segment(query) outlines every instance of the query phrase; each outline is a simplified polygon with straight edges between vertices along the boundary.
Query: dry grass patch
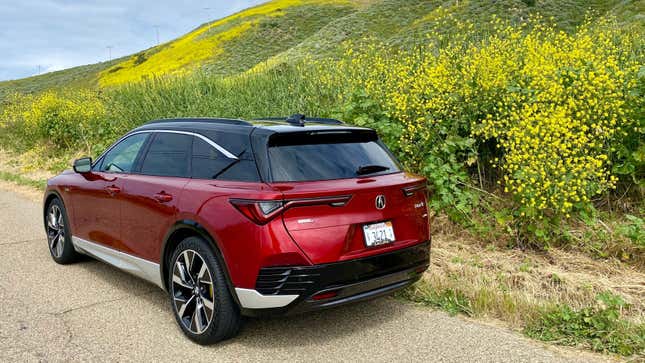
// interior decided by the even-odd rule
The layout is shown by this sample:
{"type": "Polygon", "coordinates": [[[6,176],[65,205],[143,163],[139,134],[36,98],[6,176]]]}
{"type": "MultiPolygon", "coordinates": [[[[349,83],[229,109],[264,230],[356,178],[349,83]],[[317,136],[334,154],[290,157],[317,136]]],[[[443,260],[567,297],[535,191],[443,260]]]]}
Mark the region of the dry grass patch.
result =
{"type": "Polygon", "coordinates": [[[616,259],[595,259],[579,252],[556,249],[542,251],[505,248],[493,243],[486,245],[466,232],[442,221],[437,226],[433,239],[430,270],[419,283],[404,291],[400,296],[415,302],[440,308],[454,314],[461,313],[481,319],[499,322],[533,336],[536,329],[545,335],[536,338],[566,345],[582,345],[593,350],[619,353],[628,356],[642,357],[645,324],[645,272],[640,267],[623,263],[616,259]],[[582,330],[593,331],[577,322],[591,325],[609,323],[607,330],[616,329],[605,336],[588,338],[582,330]],[[610,308],[615,310],[616,317],[601,315],[606,309],[602,296],[616,297],[625,303],[618,303],[610,308]],[[546,321],[560,326],[542,328],[546,321]],[[569,333],[569,320],[574,327],[569,333]]]}
{"type": "Polygon", "coordinates": [[[536,315],[536,307],[557,304],[565,304],[574,308],[583,308],[595,304],[597,294],[608,291],[623,297],[630,306],[623,313],[635,322],[643,322],[645,309],[645,274],[640,270],[613,260],[594,260],[584,255],[553,249],[547,252],[524,251],[513,249],[508,250],[495,247],[481,247],[479,244],[456,239],[456,236],[442,235],[435,235],[433,240],[432,255],[432,267],[423,279],[428,284],[420,284],[416,289],[431,288],[437,290],[449,290],[460,292],[470,303],[468,307],[470,315],[503,319],[515,327],[521,327],[528,317],[536,315]]]}
{"type": "MultiPolygon", "coordinates": [[[[38,182],[43,181],[58,174],[50,170],[52,163],[60,164],[65,163],[67,158],[62,159],[60,158],[43,158],[44,150],[42,154],[36,149],[24,153],[20,155],[6,150],[0,149],[0,171],[38,182]]],[[[73,160],[69,160],[70,167],[73,160]]]]}

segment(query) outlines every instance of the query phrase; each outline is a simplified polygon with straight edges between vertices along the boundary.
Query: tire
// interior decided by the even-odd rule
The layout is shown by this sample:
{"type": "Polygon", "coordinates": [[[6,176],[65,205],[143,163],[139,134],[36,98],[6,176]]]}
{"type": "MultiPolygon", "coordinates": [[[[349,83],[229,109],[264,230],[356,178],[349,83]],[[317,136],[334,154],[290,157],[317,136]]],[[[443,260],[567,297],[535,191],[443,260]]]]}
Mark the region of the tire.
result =
{"type": "Polygon", "coordinates": [[[45,227],[50,255],[55,262],[62,265],[73,263],[78,259],[79,255],[75,250],[72,243],[70,225],[66,210],[62,202],[59,198],[54,198],[47,206],[44,217],[45,227]]]}
{"type": "Polygon", "coordinates": [[[232,297],[227,285],[226,277],[212,249],[204,239],[197,237],[188,237],[179,244],[174,252],[169,265],[168,287],[171,304],[176,321],[186,336],[193,341],[202,345],[209,345],[235,336],[240,329],[242,321],[239,309],[232,297]]]}

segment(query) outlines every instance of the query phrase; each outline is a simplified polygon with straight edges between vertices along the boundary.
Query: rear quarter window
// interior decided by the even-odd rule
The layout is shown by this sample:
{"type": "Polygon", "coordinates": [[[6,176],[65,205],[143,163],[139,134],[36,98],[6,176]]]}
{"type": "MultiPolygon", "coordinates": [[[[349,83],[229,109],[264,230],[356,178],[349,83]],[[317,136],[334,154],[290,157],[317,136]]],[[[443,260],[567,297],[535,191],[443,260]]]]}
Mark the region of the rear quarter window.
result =
{"type": "Polygon", "coordinates": [[[225,156],[206,142],[199,138],[195,138],[193,143],[192,158],[192,177],[199,179],[211,179],[235,181],[258,182],[260,181],[257,168],[254,159],[249,157],[253,154],[246,150],[238,150],[238,159],[232,159],[225,156]]]}

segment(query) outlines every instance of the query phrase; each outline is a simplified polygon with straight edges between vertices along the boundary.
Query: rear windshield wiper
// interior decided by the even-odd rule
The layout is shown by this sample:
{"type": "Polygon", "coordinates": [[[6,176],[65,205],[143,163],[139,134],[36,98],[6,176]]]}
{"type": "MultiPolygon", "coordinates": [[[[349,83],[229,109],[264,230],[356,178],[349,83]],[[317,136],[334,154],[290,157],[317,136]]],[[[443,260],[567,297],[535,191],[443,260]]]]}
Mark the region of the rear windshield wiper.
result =
{"type": "Polygon", "coordinates": [[[358,175],[364,175],[389,170],[390,168],[385,166],[379,165],[363,165],[365,166],[360,166],[356,171],[357,176],[358,175]]]}

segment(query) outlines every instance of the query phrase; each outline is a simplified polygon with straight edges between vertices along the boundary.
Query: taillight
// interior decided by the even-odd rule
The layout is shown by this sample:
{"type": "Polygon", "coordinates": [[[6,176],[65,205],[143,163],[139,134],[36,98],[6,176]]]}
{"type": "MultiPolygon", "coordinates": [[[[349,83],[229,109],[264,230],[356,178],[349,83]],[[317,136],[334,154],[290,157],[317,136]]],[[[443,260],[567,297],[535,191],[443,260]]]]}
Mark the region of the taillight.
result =
{"type": "Polygon", "coordinates": [[[418,184],[402,188],[402,193],[403,191],[404,196],[409,197],[414,195],[417,191],[421,190],[425,190],[427,187],[425,182],[421,184],[418,184]]]}
{"type": "Polygon", "coordinates": [[[236,208],[244,215],[252,221],[261,225],[267,223],[277,215],[284,209],[284,201],[280,200],[268,201],[259,201],[239,199],[231,199],[230,202],[236,208]]]}
{"type": "Polygon", "coordinates": [[[252,221],[261,225],[265,224],[285,210],[289,208],[318,205],[328,205],[332,207],[341,207],[346,205],[351,198],[351,195],[338,196],[314,198],[308,198],[285,200],[258,200],[236,199],[230,199],[230,203],[244,215],[252,221]]]}

